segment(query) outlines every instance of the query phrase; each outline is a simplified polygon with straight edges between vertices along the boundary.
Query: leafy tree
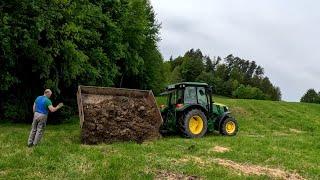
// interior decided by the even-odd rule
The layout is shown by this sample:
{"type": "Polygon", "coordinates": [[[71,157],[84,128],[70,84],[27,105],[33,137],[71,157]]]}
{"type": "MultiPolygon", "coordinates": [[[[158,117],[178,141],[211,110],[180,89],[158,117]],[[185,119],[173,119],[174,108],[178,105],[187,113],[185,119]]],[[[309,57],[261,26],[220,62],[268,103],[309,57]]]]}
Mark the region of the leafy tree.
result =
{"type": "Polygon", "coordinates": [[[268,100],[272,100],[276,101],[281,100],[281,92],[279,87],[277,87],[273,86],[268,77],[264,77],[262,80],[260,89],[266,94],[268,100]]]}
{"type": "Polygon", "coordinates": [[[279,87],[274,87],[273,85],[273,89],[271,95],[271,100],[276,101],[280,101],[282,96],[282,95],[281,91],[279,87]]]}
{"type": "Polygon", "coordinates": [[[245,78],[245,82],[246,84],[250,84],[252,83],[251,79],[252,80],[253,73],[254,73],[257,66],[255,62],[256,61],[251,61],[253,62],[249,62],[249,65],[246,72],[245,71],[245,76],[244,80],[245,78]]]}
{"type": "Polygon", "coordinates": [[[206,56],[205,59],[205,70],[206,72],[210,72],[213,73],[214,71],[214,65],[211,59],[209,58],[211,57],[206,56]]]}
{"type": "Polygon", "coordinates": [[[306,93],[301,97],[300,102],[313,103],[320,103],[320,95],[313,89],[308,89],[306,93]]]}
{"type": "Polygon", "coordinates": [[[259,67],[259,64],[255,70],[255,76],[262,77],[264,74],[264,70],[260,65],[259,67]]]}
{"type": "Polygon", "coordinates": [[[202,71],[204,71],[204,66],[202,60],[203,59],[195,59],[191,57],[185,57],[183,62],[181,66],[181,76],[184,81],[195,81],[197,77],[201,74],[202,71]]]}
{"type": "Polygon", "coordinates": [[[217,67],[217,69],[215,73],[216,77],[218,77],[222,79],[223,80],[228,80],[228,72],[226,64],[219,64],[217,67]]]}
{"type": "Polygon", "coordinates": [[[202,82],[207,83],[211,85],[212,84],[214,84],[214,77],[212,73],[203,71],[196,79],[197,82],[202,82]]]}
{"type": "Polygon", "coordinates": [[[182,67],[178,66],[177,67],[176,66],[172,72],[170,79],[171,84],[172,83],[176,83],[181,82],[183,81],[181,73],[181,68],[182,67]]]}
{"type": "Polygon", "coordinates": [[[173,60],[170,60],[169,62],[171,66],[171,70],[174,70],[177,66],[181,66],[182,62],[183,64],[184,58],[184,57],[179,56],[173,60]]]}
{"type": "Polygon", "coordinates": [[[164,62],[162,66],[163,74],[160,76],[163,76],[165,78],[164,83],[166,85],[170,84],[171,82],[171,78],[173,73],[172,72],[170,61],[165,61],[167,62],[164,62]]]}

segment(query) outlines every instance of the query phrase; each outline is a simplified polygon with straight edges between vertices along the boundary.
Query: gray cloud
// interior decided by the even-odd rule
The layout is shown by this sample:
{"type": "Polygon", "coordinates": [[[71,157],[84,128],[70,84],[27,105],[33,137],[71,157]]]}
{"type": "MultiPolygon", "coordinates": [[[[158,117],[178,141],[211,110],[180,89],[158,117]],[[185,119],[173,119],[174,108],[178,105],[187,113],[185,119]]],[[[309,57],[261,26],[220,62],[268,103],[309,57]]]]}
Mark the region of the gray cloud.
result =
{"type": "Polygon", "coordinates": [[[320,1],[314,0],[260,0],[258,1],[246,0],[150,0],[157,14],[158,19],[162,24],[161,35],[162,41],[159,42],[160,49],[167,60],[171,55],[174,57],[182,55],[191,48],[199,48],[206,54],[212,56],[220,56],[224,57],[229,54],[233,54],[246,59],[254,60],[265,68],[266,75],[269,76],[273,83],[281,88],[284,100],[293,101],[298,101],[305,91],[309,88],[315,88],[320,91],[320,84],[316,82],[320,76],[320,71],[318,63],[320,58],[320,49],[319,45],[320,39],[320,11],[316,8],[320,7],[320,1]]]}

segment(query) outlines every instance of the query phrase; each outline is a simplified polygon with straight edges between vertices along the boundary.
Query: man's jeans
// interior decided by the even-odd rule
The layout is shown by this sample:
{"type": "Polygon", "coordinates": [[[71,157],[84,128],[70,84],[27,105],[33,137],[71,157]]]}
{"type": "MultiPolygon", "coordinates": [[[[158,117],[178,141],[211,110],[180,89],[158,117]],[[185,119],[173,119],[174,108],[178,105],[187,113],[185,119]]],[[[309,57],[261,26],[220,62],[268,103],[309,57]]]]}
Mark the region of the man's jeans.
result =
{"type": "Polygon", "coordinates": [[[31,129],[28,141],[28,145],[34,145],[38,144],[42,137],[44,132],[44,127],[45,129],[47,119],[47,115],[36,112],[35,111],[32,125],[32,129],[31,129]]]}

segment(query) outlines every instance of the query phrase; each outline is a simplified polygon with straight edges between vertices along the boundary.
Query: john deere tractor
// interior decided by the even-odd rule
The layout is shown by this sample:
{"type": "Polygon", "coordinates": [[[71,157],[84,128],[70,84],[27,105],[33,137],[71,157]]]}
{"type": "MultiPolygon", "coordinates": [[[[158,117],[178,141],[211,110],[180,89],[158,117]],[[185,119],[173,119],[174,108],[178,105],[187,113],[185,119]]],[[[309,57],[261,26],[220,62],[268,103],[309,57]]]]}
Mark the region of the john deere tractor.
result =
{"type": "Polygon", "coordinates": [[[161,94],[167,96],[167,101],[166,105],[161,105],[160,108],[164,122],[161,128],[162,132],[170,131],[171,132],[181,132],[185,137],[196,138],[204,136],[207,132],[218,131],[220,134],[230,136],[236,135],[238,128],[237,120],[231,116],[228,107],[218,103],[214,103],[212,99],[212,87],[205,83],[191,82],[183,82],[181,83],[169,85],[166,89],[166,91],[161,94]]]}

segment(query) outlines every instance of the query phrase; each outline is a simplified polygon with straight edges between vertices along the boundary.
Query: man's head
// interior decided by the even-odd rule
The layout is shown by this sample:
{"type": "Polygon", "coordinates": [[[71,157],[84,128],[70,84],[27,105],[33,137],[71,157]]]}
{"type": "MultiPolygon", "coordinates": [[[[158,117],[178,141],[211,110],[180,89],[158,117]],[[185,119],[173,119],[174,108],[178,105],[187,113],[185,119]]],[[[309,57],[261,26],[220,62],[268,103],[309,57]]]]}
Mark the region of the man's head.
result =
{"type": "Polygon", "coordinates": [[[44,91],[44,95],[48,97],[49,99],[51,97],[52,93],[53,92],[49,89],[47,89],[44,91]]]}

